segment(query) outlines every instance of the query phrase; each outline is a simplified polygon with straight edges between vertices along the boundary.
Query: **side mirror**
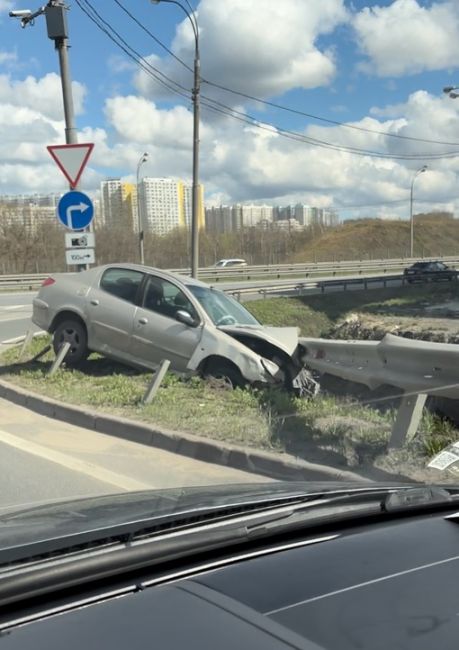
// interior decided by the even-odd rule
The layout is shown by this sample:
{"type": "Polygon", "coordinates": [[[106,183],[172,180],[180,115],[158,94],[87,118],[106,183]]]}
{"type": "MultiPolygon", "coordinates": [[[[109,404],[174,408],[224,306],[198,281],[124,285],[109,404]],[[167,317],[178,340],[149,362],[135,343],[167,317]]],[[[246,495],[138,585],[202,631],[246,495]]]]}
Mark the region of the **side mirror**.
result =
{"type": "Polygon", "coordinates": [[[178,310],[175,315],[176,320],[188,326],[192,327],[196,327],[197,324],[195,320],[189,312],[185,310],[178,310]]]}

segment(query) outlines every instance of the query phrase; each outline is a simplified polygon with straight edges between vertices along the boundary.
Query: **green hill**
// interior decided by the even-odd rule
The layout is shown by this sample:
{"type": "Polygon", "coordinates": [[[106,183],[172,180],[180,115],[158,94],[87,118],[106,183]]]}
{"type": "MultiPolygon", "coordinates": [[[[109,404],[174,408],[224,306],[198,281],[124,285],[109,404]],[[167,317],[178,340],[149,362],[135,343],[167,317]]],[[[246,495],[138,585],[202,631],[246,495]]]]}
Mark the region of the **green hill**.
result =
{"type": "MultiPolygon", "coordinates": [[[[409,221],[368,219],[345,222],[337,227],[327,229],[313,237],[289,258],[289,262],[318,261],[328,261],[344,259],[371,259],[408,257],[410,248],[410,226],[409,221]]],[[[459,221],[444,213],[435,214],[416,215],[414,222],[414,255],[418,257],[459,255],[459,221]]]]}

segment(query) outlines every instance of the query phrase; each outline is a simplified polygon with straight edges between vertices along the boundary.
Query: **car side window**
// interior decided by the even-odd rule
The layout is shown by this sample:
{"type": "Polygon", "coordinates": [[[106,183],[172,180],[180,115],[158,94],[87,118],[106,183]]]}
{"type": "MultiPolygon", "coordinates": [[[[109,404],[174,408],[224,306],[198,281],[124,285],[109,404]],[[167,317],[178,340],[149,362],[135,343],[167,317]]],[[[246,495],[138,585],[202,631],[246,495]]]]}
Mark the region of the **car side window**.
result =
{"type": "Polygon", "coordinates": [[[144,276],[141,272],[128,269],[114,268],[106,270],[103,275],[100,284],[100,288],[108,293],[128,302],[135,304],[139,288],[144,276]]]}
{"type": "Polygon", "coordinates": [[[194,318],[198,320],[199,318],[194,307],[191,302],[181,290],[177,286],[170,282],[156,276],[149,276],[146,283],[143,298],[143,307],[149,310],[170,318],[175,319],[177,311],[182,310],[186,311],[194,318]]]}

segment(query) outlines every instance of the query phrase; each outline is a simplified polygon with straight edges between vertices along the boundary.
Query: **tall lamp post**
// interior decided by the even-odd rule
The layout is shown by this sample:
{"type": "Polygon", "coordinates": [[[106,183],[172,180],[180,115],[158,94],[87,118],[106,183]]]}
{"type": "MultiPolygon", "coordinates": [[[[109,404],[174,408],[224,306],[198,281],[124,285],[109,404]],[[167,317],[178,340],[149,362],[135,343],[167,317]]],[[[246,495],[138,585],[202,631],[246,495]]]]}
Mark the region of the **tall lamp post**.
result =
{"type": "Polygon", "coordinates": [[[179,6],[188,18],[192,26],[195,40],[194,77],[192,93],[193,111],[193,159],[192,202],[191,233],[191,276],[196,279],[198,275],[199,259],[199,134],[200,112],[200,86],[201,82],[200,65],[199,32],[198,24],[195,12],[187,0],[185,0],[189,10],[179,0],[151,0],[151,4],[159,4],[165,2],[179,6]]]}
{"type": "Polygon", "coordinates": [[[137,219],[139,242],[139,256],[141,265],[144,265],[144,238],[143,223],[141,207],[142,203],[140,197],[139,187],[140,177],[140,171],[142,164],[148,161],[149,153],[145,152],[141,156],[137,165],[136,185],[137,193],[137,219]]]}
{"type": "Polygon", "coordinates": [[[410,198],[410,257],[413,258],[414,254],[414,229],[413,206],[413,194],[414,184],[416,179],[419,175],[427,170],[427,165],[424,166],[416,171],[413,177],[411,185],[410,198]]]}

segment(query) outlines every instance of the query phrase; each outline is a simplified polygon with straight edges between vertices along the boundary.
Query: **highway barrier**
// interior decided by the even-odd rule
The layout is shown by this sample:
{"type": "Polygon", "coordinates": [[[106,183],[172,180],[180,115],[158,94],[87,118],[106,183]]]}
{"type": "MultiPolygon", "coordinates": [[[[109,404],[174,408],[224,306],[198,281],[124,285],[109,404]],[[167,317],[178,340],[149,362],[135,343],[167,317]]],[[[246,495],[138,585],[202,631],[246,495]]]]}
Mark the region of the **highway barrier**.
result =
{"type": "Polygon", "coordinates": [[[392,433],[389,447],[398,448],[415,435],[419,425],[427,395],[432,395],[455,399],[459,399],[459,345],[412,340],[387,334],[381,341],[348,341],[307,338],[301,338],[300,342],[306,349],[304,360],[307,366],[323,374],[330,374],[346,380],[366,385],[371,389],[384,385],[395,386],[404,392],[392,433]]]}
{"type": "MultiPolygon", "coordinates": [[[[199,278],[212,284],[223,282],[245,282],[259,279],[259,280],[267,283],[257,288],[269,289],[275,286],[271,281],[285,278],[290,289],[301,285],[300,280],[309,280],[315,277],[353,275],[359,275],[362,279],[379,276],[392,275],[419,260],[398,258],[389,260],[364,260],[332,262],[311,262],[295,264],[264,265],[218,269],[214,268],[203,268],[199,270],[199,278]]],[[[29,290],[38,288],[46,277],[52,273],[43,274],[22,274],[0,275],[0,289],[22,289],[29,290]]],[[[439,259],[453,266],[459,263],[459,257],[429,258],[423,258],[423,262],[432,259],[439,259]]],[[[189,274],[189,269],[172,269],[173,272],[185,275],[189,274]]],[[[303,286],[307,287],[307,282],[303,282],[303,286]]],[[[331,286],[330,281],[326,286],[331,286]]]]}

